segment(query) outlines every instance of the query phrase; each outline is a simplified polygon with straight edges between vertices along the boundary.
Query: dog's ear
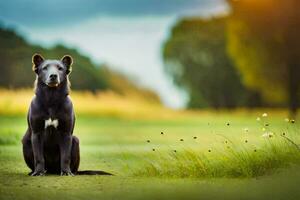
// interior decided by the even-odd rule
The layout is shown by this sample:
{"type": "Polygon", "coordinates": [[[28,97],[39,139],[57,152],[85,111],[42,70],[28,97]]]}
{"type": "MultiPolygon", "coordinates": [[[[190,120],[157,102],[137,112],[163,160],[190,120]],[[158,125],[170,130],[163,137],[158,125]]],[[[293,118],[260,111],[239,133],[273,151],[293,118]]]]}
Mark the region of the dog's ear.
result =
{"type": "Polygon", "coordinates": [[[66,71],[68,75],[72,70],[72,67],[73,61],[72,57],[68,55],[65,55],[61,60],[63,64],[67,67],[67,71],[66,71]]]}
{"type": "Polygon", "coordinates": [[[32,58],[33,67],[32,68],[35,73],[38,73],[38,67],[44,60],[44,59],[41,55],[36,53],[36,54],[33,55],[32,58]]]}

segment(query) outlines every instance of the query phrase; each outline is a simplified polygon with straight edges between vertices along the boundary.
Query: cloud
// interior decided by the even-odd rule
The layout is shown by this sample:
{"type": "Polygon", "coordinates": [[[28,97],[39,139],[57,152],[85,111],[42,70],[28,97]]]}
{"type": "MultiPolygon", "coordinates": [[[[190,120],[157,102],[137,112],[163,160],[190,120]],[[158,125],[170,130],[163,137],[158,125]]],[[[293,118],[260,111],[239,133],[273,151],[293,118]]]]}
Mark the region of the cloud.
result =
{"type": "Polygon", "coordinates": [[[116,17],[124,16],[128,17],[133,16],[157,15],[161,16],[166,15],[185,15],[201,13],[215,8],[219,6],[224,6],[224,0],[63,0],[65,1],[57,0],[48,0],[44,1],[36,0],[11,0],[9,1],[0,1],[0,19],[25,25],[38,26],[57,24],[71,24],[91,18],[102,16],[118,16],[116,17]]]}

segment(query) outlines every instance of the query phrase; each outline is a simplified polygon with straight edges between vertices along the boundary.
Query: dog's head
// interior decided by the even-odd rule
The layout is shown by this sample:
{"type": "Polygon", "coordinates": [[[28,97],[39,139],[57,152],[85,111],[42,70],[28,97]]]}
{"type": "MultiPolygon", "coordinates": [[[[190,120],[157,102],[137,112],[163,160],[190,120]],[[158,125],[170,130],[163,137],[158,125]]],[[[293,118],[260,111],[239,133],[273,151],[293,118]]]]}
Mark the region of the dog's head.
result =
{"type": "Polygon", "coordinates": [[[46,60],[39,54],[34,54],[32,58],[33,67],[33,71],[37,74],[39,80],[41,81],[49,87],[57,87],[63,82],[66,80],[72,69],[72,63],[73,61],[71,56],[67,55],[63,56],[64,57],[60,60],[46,60]]]}

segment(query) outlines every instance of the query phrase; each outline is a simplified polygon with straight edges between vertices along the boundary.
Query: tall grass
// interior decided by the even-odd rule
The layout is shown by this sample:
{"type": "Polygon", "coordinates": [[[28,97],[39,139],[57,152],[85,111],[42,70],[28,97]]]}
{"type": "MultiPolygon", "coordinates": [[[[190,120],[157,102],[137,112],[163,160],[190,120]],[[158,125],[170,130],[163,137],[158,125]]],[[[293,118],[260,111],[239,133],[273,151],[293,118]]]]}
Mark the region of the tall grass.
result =
{"type": "Polygon", "coordinates": [[[196,149],[192,149],[187,146],[180,148],[174,149],[163,150],[163,147],[150,150],[149,155],[144,155],[139,159],[143,160],[143,165],[140,167],[131,171],[133,175],[138,176],[180,177],[256,177],[271,173],[278,169],[293,165],[300,165],[300,150],[298,133],[299,129],[289,121],[289,125],[287,129],[282,132],[278,131],[271,132],[267,126],[270,126],[264,121],[260,122],[263,126],[263,134],[259,137],[264,137],[264,142],[261,144],[251,144],[247,139],[242,143],[233,142],[224,136],[222,143],[217,145],[216,147],[210,148],[205,151],[199,151],[196,149]]]}
{"type": "MultiPolygon", "coordinates": [[[[176,119],[195,120],[197,117],[210,115],[215,111],[208,109],[209,110],[194,111],[182,110],[176,111],[165,107],[157,101],[155,101],[147,95],[129,92],[120,94],[113,91],[99,91],[94,93],[86,91],[71,91],[70,97],[71,96],[75,109],[76,114],[83,116],[83,115],[88,116],[113,117],[129,119],[176,119]]],[[[26,115],[31,100],[34,95],[34,91],[31,89],[8,89],[0,88],[0,115],[7,116],[26,115]]],[[[253,110],[250,114],[249,110],[239,109],[233,113],[243,113],[247,115],[259,112],[253,110]]],[[[282,115],[287,113],[287,110],[274,110],[273,108],[272,114],[282,115]]],[[[218,112],[223,114],[232,115],[232,112],[219,110],[218,112]]]]}
{"type": "MultiPolygon", "coordinates": [[[[99,116],[134,118],[137,116],[142,116],[146,118],[154,118],[160,115],[165,116],[173,115],[175,112],[165,108],[159,102],[145,96],[139,95],[135,93],[121,94],[111,91],[101,91],[93,93],[86,91],[71,91],[71,97],[75,108],[75,112],[80,115],[99,116]]],[[[29,105],[33,96],[34,96],[34,91],[31,89],[20,89],[16,90],[2,89],[0,87],[0,115],[24,115],[27,113],[29,105]]]]}

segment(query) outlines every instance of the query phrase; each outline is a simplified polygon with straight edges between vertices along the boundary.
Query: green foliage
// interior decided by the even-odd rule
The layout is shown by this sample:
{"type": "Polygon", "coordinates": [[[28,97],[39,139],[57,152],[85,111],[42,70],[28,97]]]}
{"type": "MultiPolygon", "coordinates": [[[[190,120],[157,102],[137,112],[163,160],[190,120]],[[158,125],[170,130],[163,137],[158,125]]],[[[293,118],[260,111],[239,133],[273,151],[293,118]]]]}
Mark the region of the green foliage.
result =
{"type": "Polygon", "coordinates": [[[300,53],[300,44],[299,29],[295,28],[300,26],[300,14],[299,10],[300,2],[297,0],[283,0],[285,1],[271,0],[256,1],[250,0],[241,0],[239,1],[229,0],[232,10],[228,25],[228,37],[229,43],[228,48],[231,56],[234,60],[237,67],[243,76],[243,80],[246,85],[251,88],[262,93],[265,100],[275,105],[289,105],[294,112],[298,105],[300,88],[298,82],[300,75],[299,59],[300,53]]]}
{"type": "Polygon", "coordinates": [[[223,107],[230,108],[238,106],[246,105],[247,91],[242,85],[239,76],[227,54],[226,49],[226,18],[220,17],[221,18],[203,19],[184,19],[178,22],[173,29],[170,37],[165,44],[163,54],[165,62],[165,68],[174,80],[177,85],[188,90],[190,98],[189,107],[211,107],[218,108],[223,107]]]}
{"type": "Polygon", "coordinates": [[[110,70],[108,66],[104,65],[98,65],[92,62],[89,57],[80,53],[75,49],[66,47],[62,45],[57,45],[51,48],[46,48],[28,43],[20,35],[16,34],[14,30],[3,28],[0,23],[0,61],[1,59],[0,68],[1,71],[0,76],[0,87],[13,88],[19,88],[32,87],[36,75],[32,70],[32,65],[31,58],[34,53],[39,53],[47,59],[59,59],[67,54],[72,56],[74,61],[71,76],[72,89],[79,90],[88,90],[94,92],[97,90],[111,90],[122,95],[135,95],[159,103],[160,101],[159,97],[152,91],[141,87],[137,87],[134,83],[125,76],[120,73],[110,70]]]}
{"type": "Polygon", "coordinates": [[[123,74],[110,70],[108,66],[104,65],[97,65],[91,61],[89,57],[80,53],[75,49],[69,48],[62,45],[57,45],[51,48],[46,48],[39,46],[30,44],[12,30],[3,28],[0,23],[0,71],[1,69],[0,78],[0,87],[13,88],[20,88],[33,87],[33,83],[36,75],[32,70],[32,63],[31,58],[34,53],[40,53],[45,59],[59,59],[67,54],[72,56],[74,61],[71,75],[71,88],[77,90],[88,90],[94,92],[97,90],[110,90],[121,95],[128,95],[138,97],[152,101],[156,103],[160,103],[160,100],[157,94],[150,90],[137,86],[123,74]]]}
{"type": "Polygon", "coordinates": [[[145,164],[138,170],[133,172],[134,175],[139,176],[151,176],[174,177],[209,177],[213,178],[220,177],[231,177],[235,178],[240,177],[256,177],[271,173],[278,169],[296,164],[300,165],[300,148],[293,145],[282,139],[279,143],[269,141],[258,149],[254,148],[250,148],[245,145],[238,147],[238,145],[233,143],[224,145],[224,148],[218,149],[208,150],[208,152],[201,152],[193,150],[188,150],[186,149],[174,151],[174,150],[169,153],[161,153],[157,152],[155,157],[150,155],[142,157],[148,157],[147,161],[144,158],[145,164]]]}
{"type": "Polygon", "coordinates": [[[107,77],[105,77],[101,66],[96,66],[88,57],[81,54],[78,51],[59,45],[49,49],[30,44],[12,30],[1,28],[0,31],[0,44],[1,42],[0,51],[1,68],[0,79],[0,86],[5,87],[29,87],[33,85],[33,80],[35,79],[35,75],[31,69],[32,67],[31,58],[34,53],[39,53],[48,59],[60,59],[63,55],[68,54],[72,55],[74,61],[72,75],[72,88],[77,89],[86,89],[91,90],[104,89],[108,88],[107,77]]]}

